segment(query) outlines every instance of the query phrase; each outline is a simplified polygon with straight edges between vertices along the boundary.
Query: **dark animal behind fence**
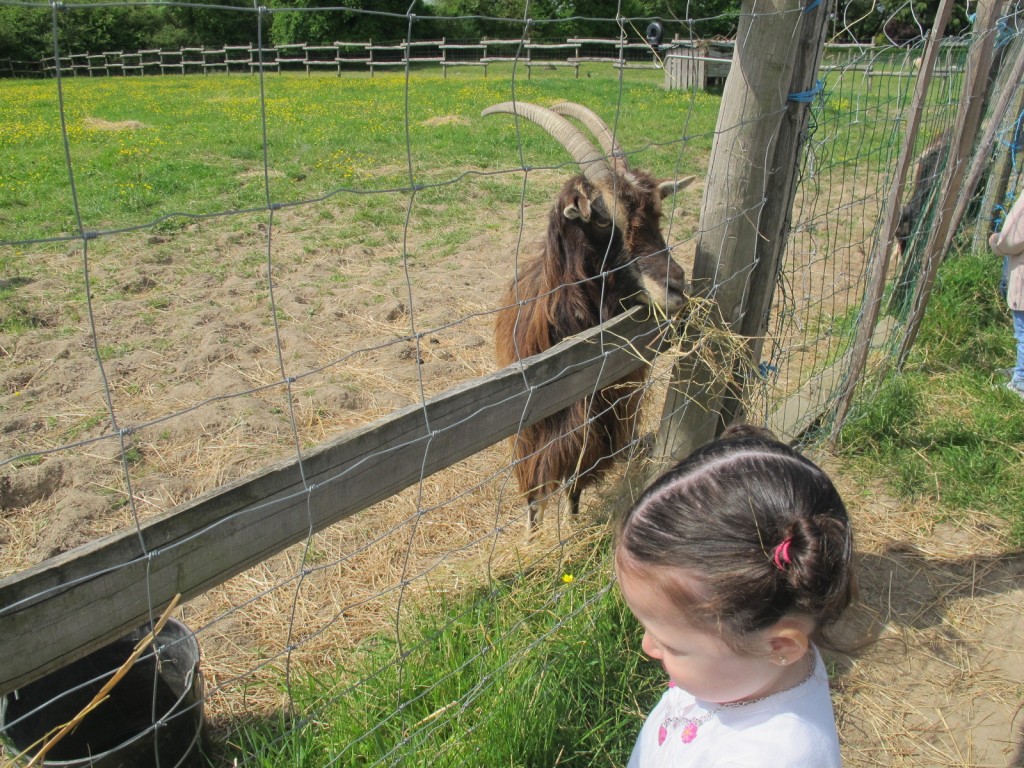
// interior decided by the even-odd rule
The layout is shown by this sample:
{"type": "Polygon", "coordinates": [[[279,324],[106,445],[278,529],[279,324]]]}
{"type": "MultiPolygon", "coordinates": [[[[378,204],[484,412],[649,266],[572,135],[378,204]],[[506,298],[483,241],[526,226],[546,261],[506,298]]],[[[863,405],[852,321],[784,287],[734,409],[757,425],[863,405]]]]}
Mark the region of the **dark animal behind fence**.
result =
{"type": "MultiPolygon", "coordinates": [[[[649,305],[668,317],[679,313],[685,304],[685,273],[672,258],[660,229],[661,200],[692,182],[694,177],[658,183],[649,173],[629,170],[625,157],[606,124],[588,108],[566,102],[550,109],[523,102],[508,102],[485,109],[483,115],[501,112],[519,115],[542,126],[568,150],[584,172],[566,181],[549,213],[546,235],[539,252],[525,261],[507,293],[495,325],[497,360],[503,366],[546,350],[567,337],[593,327],[638,303],[649,305]],[[597,137],[604,151],[599,150],[564,114],[580,121],[597,137]]],[[[564,486],[572,514],[577,514],[582,490],[598,481],[635,437],[641,389],[649,368],[644,365],[613,384],[524,429],[513,439],[514,469],[520,488],[528,502],[528,532],[540,520],[546,500],[564,486]]]]}
{"type": "Polygon", "coordinates": [[[950,131],[944,131],[936,136],[925,148],[917,158],[913,185],[910,198],[901,210],[896,229],[896,245],[900,263],[900,271],[889,302],[889,310],[900,316],[904,316],[909,306],[919,271],[922,256],[921,245],[931,224],[942,173],[948,158],[950,143],[950,131]]]}
{"type": "Polygon", "coordinates": [[[901,210],[896,230],[897,244],[901,257],[908,249],[910,240],[927,218],[923,215],[930,211],[930,202],[934,195],[949,149],[949,132],[943,132],[934,138],[921,153],[916,162],[916,168],[911,196],[901,210]]]}

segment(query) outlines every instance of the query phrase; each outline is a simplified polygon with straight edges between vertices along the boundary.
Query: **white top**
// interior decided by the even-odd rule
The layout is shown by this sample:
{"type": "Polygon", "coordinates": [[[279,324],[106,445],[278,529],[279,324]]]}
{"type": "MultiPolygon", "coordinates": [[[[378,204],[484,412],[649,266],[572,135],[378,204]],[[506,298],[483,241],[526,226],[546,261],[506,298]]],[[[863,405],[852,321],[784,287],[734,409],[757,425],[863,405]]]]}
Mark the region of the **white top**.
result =
{"type": "Polygon", "coordinates": [[[722,709],[698,726],[696,734],[688,744],[682,741],[683,724],[669,725],[664,743],[658,744],[659,729],[669,716],[699,718],[719,706],[695,698],[678,687],[670,687],[644,723],[627,768],[685,768],[689,766],[732,768],[842,768],[841,756],[829,691],[827,674],[820,656],[815,649],[815,667],[811,677],[804,683],[755,703],[722,709]]]}
{"type": "Polygon", "coordinates": [[[990,236],[989,245],[997,255],[1009,257],[1008,274],[1007,299],[1009,308],[1016,311],[1024,311],[1024,195],[1020,195],[1011,208],[1004,221],[1000,232],[990,236]]]}

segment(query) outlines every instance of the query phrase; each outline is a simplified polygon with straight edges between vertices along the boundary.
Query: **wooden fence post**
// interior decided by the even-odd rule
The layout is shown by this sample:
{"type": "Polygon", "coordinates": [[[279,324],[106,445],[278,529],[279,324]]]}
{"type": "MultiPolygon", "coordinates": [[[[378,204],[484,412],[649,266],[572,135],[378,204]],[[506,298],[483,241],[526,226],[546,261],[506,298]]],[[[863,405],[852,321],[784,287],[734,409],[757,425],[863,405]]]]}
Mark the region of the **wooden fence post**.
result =
{"type": "Polygon", "coordinates": [[[925,99],[928,92],[945,28],[952,14],[954,0],[942,0],[933,23],[933,27],[925,48],[907,115],[903,142],[885,206],[885,217],[875,242],[869,265],[868,283],[851,355],[849,370],[836,402],[829,441],[833,448],[839,431],[849,411],[855,389],[862,377],[866,364],[885,289],[890,261],[907,172],[913,157],[925,99]]]}
{"type": "Polygon", "coordinates": [[[1002,66],[996,88],[1001,95],[1006,90],[1017,95],[1017,99],[1013,106],[1013,111],[1006,114],[998,121],[997,138],[1000,132],[1011,137],[1009,141],[1002,140],[995,145],[994,159],[987,179],[979,216],[975,225],[972,245],[976,248],[987,247],[987,237],[992,231],[996,211],[1006,202],[1005,198],[1015,166],[1014,155],[1020,151],[1021,131],[1018,118],[1024,111],[1024,90],[1015,87],[1014,82],[1019,82],[1021,75],[1017,75],[1017,70],[1024,58],[1024,36],[1016,35],[1008,46],[1010,50],[1003,63],[1012,58],[1016,63],[1012,66],[1002,66]],[[1011,68],[1017,80],[1007,80],[1011,68]]]}
{"type": "Polygon", "coordinates": [[[917,337],[938,269],[955,233],[952,228],[954,208],[963,188],[966,160],[970,155],[978,129],[993,56],[995,30],[1001,6],[1000,0],[980,0],[977,11],[976,43],[972,47],[965,69],[965,79],[950,144],[951,155],[943,173],[939,196],[939,206],[924,250],[921,275],[916,286],[911,310],[897,357],[897,368],[902,367],[917,337]]]}
{"type": "Polygon", "coordinates": [[[997,96],[990,110],[982,137],[975,149],[963,188],[963,194],[959,195],[950,226],[953,233],[957,230],[985,170],[989,166],[991,148],[1009,108],[1011,100],[1017,92],[1017,86],[1024,75],[1024,46],[1015,45],[1011,54],[1012,64],[1007,75],[1006,68],[997,80],[997,96]]]}
{"type": "MultiPolygon", "coordinates": [[[[809,20],[800,0],[743,0],[732,64],[726,79],[705,190],[692,281],[695,302],[709,302],[716,316],[709,321],[728,330],[738,329],[746,308],[769,191],[774,195],[775,181],[771,176],[777,136],[786,111],[801,26],[809,20]]],[[[687,328],[684,349],[673,370],[652,462],[652,471],[681,458],[716,434],[727,383],[721,371],[735,368],[727,349],[707,337],[703,328],[687,328]]]]}
{"type": "MultiPolygon", "coordinates": [[[[762,237],[757,238],[755,257],[749,292],[738,326],[734,329],[747,339],[750,347],[750,361],[756,367],[759,363],[769,323],[775,289],[788,241],[793,206],[799,179],[800,156],[803,146],[812,102],[824,85],[818,76],[823,54],[828,21],[834,7],[834,0],[829,0],[810,7],[803,20],[794,46],[797,52],[785,110],[779,129],[769,176],[771,195],[767,196],[758,227],[762,237]]],[[[735,371],[735,385],[724,405],[719,424],[726,426],[742,415],[744,407],[743,390],[745,375],[752,371],[749,364],[735,371]]]]}

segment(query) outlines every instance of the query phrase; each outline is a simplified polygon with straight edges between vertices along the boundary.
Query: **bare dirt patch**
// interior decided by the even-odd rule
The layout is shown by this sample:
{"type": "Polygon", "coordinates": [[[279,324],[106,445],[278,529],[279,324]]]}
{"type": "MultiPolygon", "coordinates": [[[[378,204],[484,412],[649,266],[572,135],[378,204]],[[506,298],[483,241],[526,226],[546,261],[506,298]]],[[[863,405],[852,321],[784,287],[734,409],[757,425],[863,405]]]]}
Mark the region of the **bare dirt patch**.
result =
{"type": "Polygon", "coordinates": [[[1024,722],[1021,718],[1024,681],[1024,553],[1009,547],[1006,522],[972,509],[957,521],[936,522],[935,511],[926,504],[899,503],[887,496],[880,482],[862,480],[851,468],[829,467],[840,483],[855,521],[861,596],[848,639],[870,640],[863,652],[832,658],[837,670],[834,696],[846,766],[1023,766],[1024,722]]]}

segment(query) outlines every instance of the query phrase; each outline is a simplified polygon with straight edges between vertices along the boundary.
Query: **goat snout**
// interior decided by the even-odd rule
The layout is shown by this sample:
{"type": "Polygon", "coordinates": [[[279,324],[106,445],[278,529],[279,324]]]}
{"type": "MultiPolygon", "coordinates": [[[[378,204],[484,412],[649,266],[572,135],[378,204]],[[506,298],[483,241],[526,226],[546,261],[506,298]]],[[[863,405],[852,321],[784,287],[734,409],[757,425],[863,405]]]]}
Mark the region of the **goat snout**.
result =
{"type": "Polygon", "coordinates": [[[677,315],[685,307],[688,286],[683,268],[673,260],[669,251],[665,250],[643,257],[638,261],[647,302],[662,309],[669,316],[677,315]]]}

